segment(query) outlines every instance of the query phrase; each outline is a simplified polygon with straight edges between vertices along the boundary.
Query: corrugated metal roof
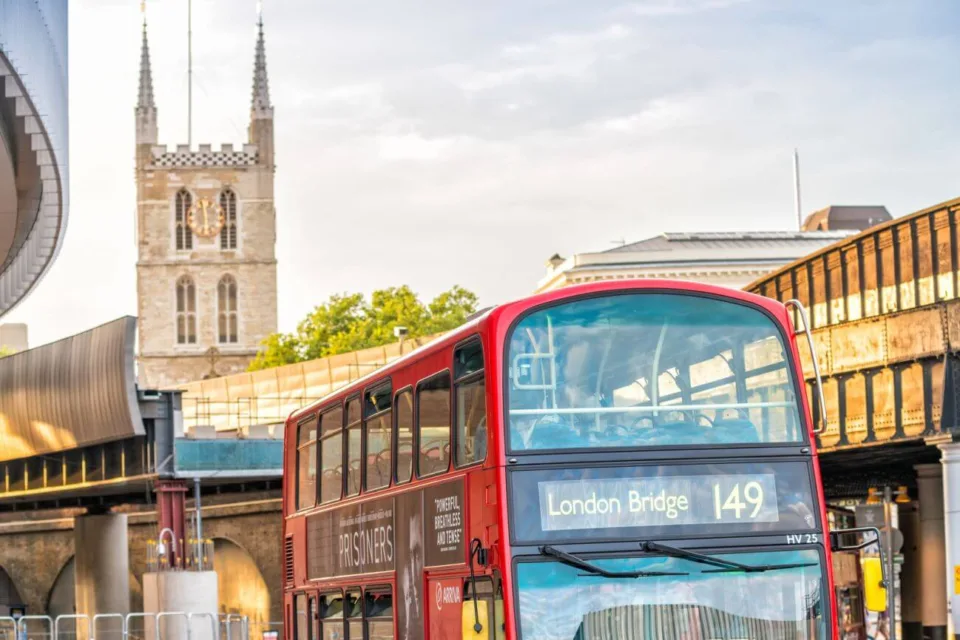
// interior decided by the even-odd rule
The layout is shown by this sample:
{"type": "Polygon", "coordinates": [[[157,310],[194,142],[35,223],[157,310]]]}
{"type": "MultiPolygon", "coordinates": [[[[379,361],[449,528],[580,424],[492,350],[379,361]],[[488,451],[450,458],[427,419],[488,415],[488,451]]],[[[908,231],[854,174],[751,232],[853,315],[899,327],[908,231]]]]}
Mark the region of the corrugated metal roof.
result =
{"type": "Polygon", "coordinates": [[[721,232],[665,233],[657,236],[604,251],[601,253],[628,253],[652,251],[698,250],[742,248],[791,248],[801,251],[811,251],[854,234],[855,231],[839,230],[841,231],[819,231],[721,232]]]}

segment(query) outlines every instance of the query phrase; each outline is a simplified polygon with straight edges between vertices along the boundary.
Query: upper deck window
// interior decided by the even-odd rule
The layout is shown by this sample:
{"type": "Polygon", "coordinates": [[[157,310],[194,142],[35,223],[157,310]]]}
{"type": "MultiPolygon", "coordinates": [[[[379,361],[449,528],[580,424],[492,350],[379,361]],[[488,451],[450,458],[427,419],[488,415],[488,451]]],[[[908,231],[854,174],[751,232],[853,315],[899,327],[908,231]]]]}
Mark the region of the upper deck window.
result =
{"type": "Polygon", "coordinates": [[[459,467],[481,462],[485,459],[487,446],[485,381],[483,371],[483,357],[482,346],[479,340],[472,340],[458,348],[454,355],[456,424],[456,456],[455,463],[459,467]]]}
{"type": "Polygon", "coordinates": [[[417,424],[419,443],[418,475],[422,477],[446,471],[449,467],[450,451],[450,373],[445,372],[419,384],[417,388],[417,424]]]}
{"type": "Polygon", "coordinates": [[[320,496],[321,503],[333,502],[340,499],[342,494],[343,474],[343,410],[339,405],[321,415],[320,434],[321,483],[320,496]]]}
{"type": "Polygon", "coordinates": [[[346,446],[347,450],[346,489],[346,497],[360,494],[362,471],[362,456],[361,447],[362,441],[360,397],[355,397],[347,401],[346,446]]]}
{"type": "Polygon", "coordinates": [[[365,489],[369,491],[389,487],[392,470],[392,418],[391,403],[392,399],[391,386],[389,382],[365,392],[364,411],[365,415],[364,430],[364,437],[366,457],[365,467],[365,489]]]}
{"type": "Polygon", "coordinates": [[[514,327],[508,345],[508,417],[511,450],[791,443],[803,441],[793,372],[789,365],[781,332],[771,318],[754,307],[713,298],[679,294],[641,293],[588,298],[542,309],[525,317],[514,327]]]}
{"type": "Polygon", "coordinates": [[[298,425],[297,432],[297,509],[304,509],[313,507],[316,502],[317,450],[317,416],[311,416],[308,420],[298,425]]]}

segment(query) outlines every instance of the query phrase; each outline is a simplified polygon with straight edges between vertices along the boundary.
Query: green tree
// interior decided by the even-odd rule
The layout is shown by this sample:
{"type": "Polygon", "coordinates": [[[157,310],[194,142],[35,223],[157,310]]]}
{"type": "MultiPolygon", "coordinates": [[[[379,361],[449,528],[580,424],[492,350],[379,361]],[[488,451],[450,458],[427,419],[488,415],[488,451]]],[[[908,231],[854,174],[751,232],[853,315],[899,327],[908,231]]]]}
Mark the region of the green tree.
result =
{"type": "Polygon", "coordinates": [[[12,355],[13,355],[18,352],[14,349],[5,345],[0,345],[0,358],[6,357],[12,355]]]}
{"type": "Polygon", "coordinates": [[[360,293],[332,295],[328,301],[314,308],[298,325],[294,332],[272,334],[262,342],[260,351],[250,366],[250,370],[257,370],[319,358],[387,344],[395,341],[394,328],[398,326],[406,327],[411,338],[443,333],[461,325],[477,308],[477,295],[457,285],[440,294],[427,304],[423,303],[408,285],[374,291],[369,301],[360,293]]]}

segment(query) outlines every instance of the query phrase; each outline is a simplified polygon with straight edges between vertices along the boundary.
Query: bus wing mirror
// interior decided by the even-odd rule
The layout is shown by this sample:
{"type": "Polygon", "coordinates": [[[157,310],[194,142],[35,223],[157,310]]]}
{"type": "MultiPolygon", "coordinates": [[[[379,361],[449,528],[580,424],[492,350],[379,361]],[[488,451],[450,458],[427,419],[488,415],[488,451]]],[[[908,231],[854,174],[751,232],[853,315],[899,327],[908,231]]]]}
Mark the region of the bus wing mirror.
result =
{"type": "Polygon", "coordinates": [[[830,532],[831,551],[857,551],[876,544],[879,550],[879,557],[862,558],[862,563],[864,578],[864,592],[867,609],[874,612],[881,612],[887,610],[886,589],[888,577],[886,573],[886,565],[884,561],[884,552],[879,528],[874,527],[863,527],[837,530],[830,532]],[[861,541],[847,545],[843,541],[843,536],[857,535],[861,541]]]}
{"type": "Polygon", "coordinates": [[[464,599],[461,608],[461,636],[462,640],[487,640],[490,636],[488,626],[488,603],[484,600],[470,600],[464,599]]]}

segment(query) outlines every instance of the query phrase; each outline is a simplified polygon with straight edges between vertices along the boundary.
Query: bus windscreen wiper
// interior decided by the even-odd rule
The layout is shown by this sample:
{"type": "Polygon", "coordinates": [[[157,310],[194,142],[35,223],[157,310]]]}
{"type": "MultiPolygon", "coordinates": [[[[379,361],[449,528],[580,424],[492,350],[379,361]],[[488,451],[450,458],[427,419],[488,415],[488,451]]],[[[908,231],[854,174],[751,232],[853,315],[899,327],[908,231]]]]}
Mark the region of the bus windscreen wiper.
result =
{"type": "Polygon", "coordinates": [[[703,573],[716,573],[741,571],[747,573],[757,573],[775,570],[781,570],[816,566],[816,563],[807,563],[752,565],[745,564],[723,558],[719,558],[698,553],[684,549],[661,544],[656,542],[645,542],[641,545],[644,551],[665,555],[715,567],[718,568],[703,571],[703,573]]]}
{"type": "Polygon", "coordinates": [[[609,571],[577,556],[560,550],[548,545],[540,547],[540,554],[555,558],[560,562],[569,566],[583,570],[598,576],[610,578],[634,578],[668,576],[684,576],[690,574],[685,572],[633,571],[620,572],[616,571],[609,571]]]}

